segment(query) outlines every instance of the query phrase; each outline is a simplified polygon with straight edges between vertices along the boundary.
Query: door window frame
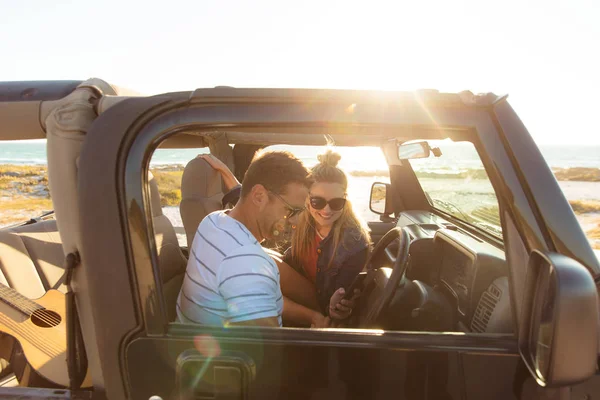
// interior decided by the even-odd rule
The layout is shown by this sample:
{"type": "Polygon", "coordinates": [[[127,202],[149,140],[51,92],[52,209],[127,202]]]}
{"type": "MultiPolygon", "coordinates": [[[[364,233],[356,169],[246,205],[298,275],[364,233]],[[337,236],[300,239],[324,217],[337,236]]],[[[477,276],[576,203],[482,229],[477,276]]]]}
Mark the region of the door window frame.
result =
{"type": "MultiPolygon", "coordinates": [[[[252,115],[253,119],[271,121],[265,130],[273,130],[275,126],[285,126],[291,122],[280,116],[294,115],[299,111],[291,112],[287,109],[294,106],[285,104],[265,105],[222,105],[208,106],[204,104],[200,107],[174,108],[152,118],[137,131],[128,132],[131,140],[120,175],[123,176],[124,202],[128,206],[125,215],[129,227],[142,226],[146,229],[134,231],[140,240],[130,240],[130,244],[136,242],[139,246],[131,251],[138,290],[140,311],[143,316],[145,332],[150,335],[191,335],[195,332],[206,331],[208,327],[198,327],[169,322],[164,301],[150,207],[147,173],[152,154],[162,141],[178,133],[189,131],[200,133],[213,131],[225,122],[234,126],[227,129],[242,131],[249,127],[255,128],[254,124],[236,122],[252,115]],[[140,208],[142,212],[131,213],[133,206],[140,208]]],[[[450,349],[481,352],[516,354],[516,338],[511,335],[463,334],[444,332],[413,333],[409,332],[376,332],[346,329],[322,331],[318,330],[278,328],[275,336],[287,340],[314,340],[321,343],[332,341],[339,343],[340,335],[344,336],[349,345],[353,343],[385,343],[398,341],[405,344],[409,342],[419,343],[418,338],[423,338],[423,345],[430,349],[450,349]]],[[[312,110],[303,124],[294,123],[293,128],[320,128],[322,116],[312,110]]],[[[439,125],[435,127],[426,126],[418,134],[418,138],[431,139],[440,138],[439,125]]],[[[471,126],[458,129],[454,120],[452,137],[475,135],[478,131],[471,126]]],[[[493,169],[488,175],[495,189],[494,182],[500,179],[493,169]]],[[[488,138],[481,143],[486,147],[496,140],[488,133],[488,138]]],[[[404,126],[397,125],[398,134],[403,132],[404,126]]],[[[354,125],[346,122],[348,129],[356,129],[354,125]]],[[[504,164],[511,166],[503,152],[504,164]]],[[[261,334],[267,334],[268,328],[263,328],[261,334]]],[[[343,129],[345,124],[341,123],[338,129],[343,129]]],[[[482,158],[485,167],[487,161],[482,158]]],[[[416,136],[413,128],[412,134],[416,136]]]]}

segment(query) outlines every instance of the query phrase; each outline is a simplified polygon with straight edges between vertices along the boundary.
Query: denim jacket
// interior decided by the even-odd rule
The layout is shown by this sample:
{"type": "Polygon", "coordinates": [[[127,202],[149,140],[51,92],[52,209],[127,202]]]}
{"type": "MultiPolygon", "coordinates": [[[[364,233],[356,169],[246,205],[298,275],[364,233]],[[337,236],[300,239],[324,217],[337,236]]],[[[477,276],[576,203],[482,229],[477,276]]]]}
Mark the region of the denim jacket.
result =
{"type": "MultiPolygon", "coordinates": [[[[330,299],[337,289],[343,287],[347,291],[354,279],[362,270],[366,262],[369,251],[369,244],[366,238],[362,236],[360,231],[355,228],[343,229],[341,240],[335,255],[333,253],[333,237],[332,232],[321,241],[317,249],[318,256],[317,261],[316,286],[318,302],[321,309],[324,315],[329,315],[329,305],[330,299]],[[329,261],[333,258],[332,265],[328,267],[329,261]]],[[[291,248],[285,252],[283,260],[304,276],[306,276],[302,265],[295,264],[291,256],[291,248]]]]}

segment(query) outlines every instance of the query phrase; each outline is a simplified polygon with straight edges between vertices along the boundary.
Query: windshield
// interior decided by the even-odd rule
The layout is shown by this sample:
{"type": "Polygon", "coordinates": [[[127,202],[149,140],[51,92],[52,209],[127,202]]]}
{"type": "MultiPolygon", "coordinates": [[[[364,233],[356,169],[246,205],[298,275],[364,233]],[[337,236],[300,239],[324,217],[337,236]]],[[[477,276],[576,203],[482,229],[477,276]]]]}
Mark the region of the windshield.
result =
{"type": "Polygon", "coordinates": [[[431,147],[437,147],[441,150],[442,156],[438,157],[431,156],[427,158],[409,160],[431,205],[437,209],[500,238],[502,235],[497,197],[479,156],[473,144],[469,142],[453,142],[449,140],[429,141],[431,147]]]}

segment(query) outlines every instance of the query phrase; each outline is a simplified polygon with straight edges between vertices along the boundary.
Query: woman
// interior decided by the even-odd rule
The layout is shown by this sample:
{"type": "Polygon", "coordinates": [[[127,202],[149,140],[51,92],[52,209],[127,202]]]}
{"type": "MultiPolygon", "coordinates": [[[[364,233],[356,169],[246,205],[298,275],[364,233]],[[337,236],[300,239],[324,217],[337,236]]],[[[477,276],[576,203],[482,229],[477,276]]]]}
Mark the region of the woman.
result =
{"type": "MultiPolygon", "coordinates": [[[[317,310],[337,321],[345,320],[352,312],[353,300],[343,300],[346,291],[365,264],[369,253],[370,238],[367,226],[355,213],[347,197],[348,180],[346,175],[337,165],[342,156],[330,150],[318,156],[319,163],[311,168],[311,176],[314,182],[310,189],[305,212],[300,214],[297,225],[293,229],[291,247],[285,252],[283,263],[279,262],[281,287],[283,295],[305,306],[317,310]]],[[[231,171],[213,155],[201,155],[213,168],[221,173],[226,187],[230,190],[224,197],[224,205],[237,203],[241,186],[231,171]]]]}
{"type": "Polygon", "coordinates": [[[368,257],[370,238],[367,226],[355,213],[347,197],[348,180],[346,175],[337,165],[341,158],[339,154],[329,150],[318,156],[319,163],[311,169],[311,176],[314,181],[307,200],[307,212],[302,213],[292,236],[291,247],[285,254],[284,261],[314,284],[316,291],[318,304],[321,311],[335,319],[344,319],[349,313],[347,308],[340,306],[339,302],[355,278],[362,270],[368,257]]]}

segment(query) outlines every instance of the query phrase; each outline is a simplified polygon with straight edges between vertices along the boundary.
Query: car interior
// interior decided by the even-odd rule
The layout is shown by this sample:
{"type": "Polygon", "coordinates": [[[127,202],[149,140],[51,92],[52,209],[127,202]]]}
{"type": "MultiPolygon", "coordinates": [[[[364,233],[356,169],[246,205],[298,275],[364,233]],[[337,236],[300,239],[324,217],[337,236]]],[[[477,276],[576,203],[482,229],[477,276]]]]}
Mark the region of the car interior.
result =
{"type": "MultiPolygon", "coordinates": [[[[514,329],[508,289],[508,271],[501,240],[486,240],[489,236],[447,213],[433,207],[428,201],[423,209],[404,210],[391,217],[385,214],[381,216],[382,221],[369,221],[374,248],[371,265],[375,272],[365,296],[361,301],[362,312],[350,323],[349,328],[374,328],[388,330],[462,332],[478,333],[513,334],[514,329]],[[372,315],[367,319],[368,309],[380,308],[375,320],[372,315]],[[385,247],[381,249],[381,238],[385,238],[385,247]],[[409,243],[404,247],[399,244],[404,239],[409,243]],[[388,295],[389,287],[396,289],[388,295]],[[405,233],[394,234],[399,230],[405,233]]],[[[225,191],[219,174],[205,161],[200,158],[194,158],[185,166],[181,186],[182,199],[179,207],[188,248],[200,221],[210,212],[222,209],[221,200],[225,191]]],[[[177,292],[166,296],[168,309],[172,312],[177,292]]],[[[285,251],[286,243],[275,243],[269,244],[278,251],[285,251]]],[[[160,204],[154,201],[159,195],[152,189],[153,213],[160,204]]],[[[245,145],[236,144],[234,148],[242,153],[245,145]]],[[[161,269],[166,265],[159,251],[161,269]]],[[[185,245],[180,253],[187,254],[185,245]]],[[[387,184],[388,190],[393,191],[392,185],[387,184]]],[[[236,168],[236,174],[244,173],[236,168]]]]}

